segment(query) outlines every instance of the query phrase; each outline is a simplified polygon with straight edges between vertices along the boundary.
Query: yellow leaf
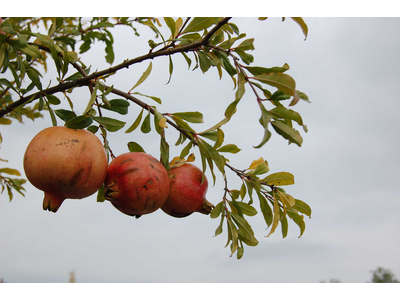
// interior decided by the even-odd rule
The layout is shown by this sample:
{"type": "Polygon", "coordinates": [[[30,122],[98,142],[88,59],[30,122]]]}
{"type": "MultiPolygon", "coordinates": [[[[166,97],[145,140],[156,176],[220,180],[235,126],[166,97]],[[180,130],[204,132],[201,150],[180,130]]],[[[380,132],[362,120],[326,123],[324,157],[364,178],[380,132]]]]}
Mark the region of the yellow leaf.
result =
{"type": "Polygon", "coordinates": [[[296,204],[296,200],[291,195],[281,192],[278,189],[277,191],[285,206],[287,206],[289,208],[295,205],[296,204]]]}
{"type": "Polygon", "coordinates": [[[189,162],[194,162],[195,160],[195,156],[192,152],[188,157],[186,161],[189,162]]]}
{"type": "Polygon", "coordinates": [[[167,119],[164,117],[160,119],[159,122],[159,126],[162,128],[168,128],[167,124],[165,123],[167,123],[167,119]]]}
{"type": "Polygon", "coordinates": [[[264,160],[261,156],[258,160],[255,160],[253,161],[248,169],[254,169],[260,164],[264,162],[264,160]]]}
{"type": "Polygon", "coordinates": [[[273,233],[278,226],[280,218],[280,211],[278,201],[275,195],[274,191],[271,192],[273,192],[274,202],[274,206],[273,211],[274,215],[273,218],[273,222],[272,227],[270,233],[266,236],[268,237],[273,233]]]}
{"type": "Polygon", "coordinates": [[[290,174],[292,173],[284,172],[279,172],[270,175],[263,179],[261,181],[267,184],[268,185],[280,186],[285,185],[290,185],[294,184],[294,175],[290,174]]]}

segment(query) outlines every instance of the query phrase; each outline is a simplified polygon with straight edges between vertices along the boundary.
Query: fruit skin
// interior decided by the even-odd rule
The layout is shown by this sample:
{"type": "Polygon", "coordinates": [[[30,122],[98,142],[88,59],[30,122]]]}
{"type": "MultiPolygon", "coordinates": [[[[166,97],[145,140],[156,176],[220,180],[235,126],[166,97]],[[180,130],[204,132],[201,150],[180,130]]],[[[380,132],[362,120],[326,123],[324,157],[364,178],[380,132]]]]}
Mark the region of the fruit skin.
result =
{"type": "Polygon", "coordinates": [[[167,200],[161,208],[164,212],[174,217],[180,218],[188,216],[195,212],[199,212],[208,215],[214,206],[205,199],[208,187],[208,182],[205,176],[202,184],[203,175],[202,171],[194,165],[186,163],[181,166],[169,169],[168,173],[170,178],[170,192],[167,200]]]}
{"type": "Polygon", "coordinates": [[[141,152],[129,152],[118,156],[110,163],[107,170],[107,174],[105,182],[105,199],[109,200],[113,206],[123,213],[138,218],[142,215],[152,213],[161,207],[167,199],[169,192],[169,183],[168,174],[164,166],[156,159],[151,155],[141,152]]]}
{"type": "Polygon", "coordinates": [[[104,181],[108,162],[104,148],[98,137],[92,133],[84,129],[72,129],[62,126],[52,126],[41,131],[32,139],[27,148],[24,157],[24,169],[27,177],[31,184],[45,193],[43,204],[43,209],[56,212],[66,198],[75,199],[81,199],[89,196],[96,192],[102,185],[104,181]]]}

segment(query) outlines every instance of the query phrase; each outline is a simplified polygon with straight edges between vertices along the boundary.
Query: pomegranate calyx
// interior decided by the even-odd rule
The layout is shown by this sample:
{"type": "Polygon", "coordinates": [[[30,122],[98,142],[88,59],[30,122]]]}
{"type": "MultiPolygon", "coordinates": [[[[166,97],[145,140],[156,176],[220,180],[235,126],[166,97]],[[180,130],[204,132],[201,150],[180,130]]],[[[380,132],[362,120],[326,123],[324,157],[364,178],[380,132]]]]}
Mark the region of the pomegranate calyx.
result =
{"type": "Polygon", "coordinates": [[[203,214],[207,214],[206,215],[210,214],[210,213],[215,206],[206,199],[204,197],[202,205],[199,211],[197,211],[203,214]]]}

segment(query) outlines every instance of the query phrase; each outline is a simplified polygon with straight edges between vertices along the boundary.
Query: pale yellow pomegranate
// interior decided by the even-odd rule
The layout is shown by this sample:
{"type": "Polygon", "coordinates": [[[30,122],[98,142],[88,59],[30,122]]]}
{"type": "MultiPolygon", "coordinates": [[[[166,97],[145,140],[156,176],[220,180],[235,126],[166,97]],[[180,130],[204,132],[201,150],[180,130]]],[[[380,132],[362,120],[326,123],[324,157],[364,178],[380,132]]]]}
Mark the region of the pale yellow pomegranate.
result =
{"type": "Polygon", "coordinates": [[[43,209],[55,212],[57,211],[65,199],[81,199],[89,196],[96,192],[102,185],[106,176],[107,164],[107,157],[103,146],[98,137],[92,133],[84,129],[72,129],[62,126],[55,126],[44,129],[35,136],[27,147],[24,158],[24,169],[28,180],[37,188],[44,191],[45,195],[43,203],[43,209]]]}

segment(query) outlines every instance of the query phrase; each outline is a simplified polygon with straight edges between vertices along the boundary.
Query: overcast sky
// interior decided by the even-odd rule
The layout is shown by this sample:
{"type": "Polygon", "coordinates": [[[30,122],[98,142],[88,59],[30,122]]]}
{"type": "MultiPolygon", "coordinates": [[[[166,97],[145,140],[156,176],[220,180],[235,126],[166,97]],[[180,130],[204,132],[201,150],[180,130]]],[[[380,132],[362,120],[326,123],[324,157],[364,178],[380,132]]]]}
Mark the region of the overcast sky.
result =
{"type": "MultiPolygon", "coordinates": [[[[117,211],[109,202],[97,203],[95,195],[83,200],[66,200],[56,214],[42,210],[43,193],[26,183],[26,198],[14,193],[13,201],[9,202],[6,192],[0,195],[0,278],[7,282],[67,282],[71,271],[75,271],[77,282],[315,282],[337,279],[343,282],[366,282],[372,279],[371,271],[380,266],[390,269],[400,278],[400,234],[398,173],[399,163],[399,120],[400,18],[304,18],[308,25],[309,35],[306,42],[299,26],[288,18],[284,23],[278,17],[261,22],[251,18],[233,18],[241,31],[255,38],[254,65],[266,67],[290,65],[288,73],[296,80],[298,89],[308,95],[312,103],[301,102],[292,109],[300,112],[309,130],[307,134],[299,127],[304,139],[303,147],[289,144],[276,133],[262,149],[253,149],[261,140],[263,131],[258,122],[259,110],[254,97],[249,89],[238,107],[238,112],[229,124],[223,127],[226,143],[236,143],[242,150],[239,154],[227,156],[235,167],[244,169],[255,159],[262,157],[268,160],[271,172],[286,171],[294,173],[296,184],[285,188],[288,193],[308,203],[313,211],[311,219],[306,218],[306,231],[299,240],[299,228],[289,220],[289,235],[283,240],[279,230],[269,237],[261,213],[248,219],[260,244],[256,247],[246,247],[243,259],[230,258],[230,248],[225,248],[226,230],[219,237],[213,237],[219,221],[197,213],[182,219],[171,218],[160,210],[136,220],[117,211]]],[[[174,74],[168,86],[168,61],[164,58],[154,59],[152,76],[137,90],[142,93],[160,97],[164,104],[157,106],[160,112],[202,111],[205,123],[194,127],[198,130],[205,129],[222,120],[225,109],[234,99],[233,85],[226,73],[221,81],[215,68],[203,75],[200,70],[191,71],[180,54],[174,59],[174,74]]],[[[23,171],[22,160],[27,144],[40,130],[53,124],[47,114],[44,119],[0,127],[3,140],[0,157],[10,161],[6,164],[1,162],[0,167],[13,167],[23,171]]],[[[135,37],[133,31],[119,27],[115,34],[116,63],[148,52],[147,40],[155,38],[150,30],[137,26],[142,37],[135,37]]],[[[127,152],[126,142],[137,141],[149,154],[159,157],[159,139],[155,132],[145,135],[138,130],[130,134],[124,132],[109,135],[112,151],[117,155],[127,152]]],[[[128,92],[147,67],[146,62],[123,71],[106,82],[128,92]]],[[[92,65],[92,70],[105,68],[103,45],[98,45],[98,52],[81,56],[84,63],[92,65]]],[[[208,200],[215,204],[221,201],[223,193],[223,179],[219,176],[214,187],[210,184],[208,200]]],[[[89,98],[88,89],[82,88],[74,94],[77,111],[82,113],[89,98]]],[[[167,137],[172,149],[171,157],[178,155],[182,148],[173,148],[177,135],[172,128],[168,128],[167,137]]],[[[123,117],[129,127],[141,110],[132,104],[129,116],[123,117]]],[[[232,173],[229,186],[235,189],[236,178],[232,173]]]]}

